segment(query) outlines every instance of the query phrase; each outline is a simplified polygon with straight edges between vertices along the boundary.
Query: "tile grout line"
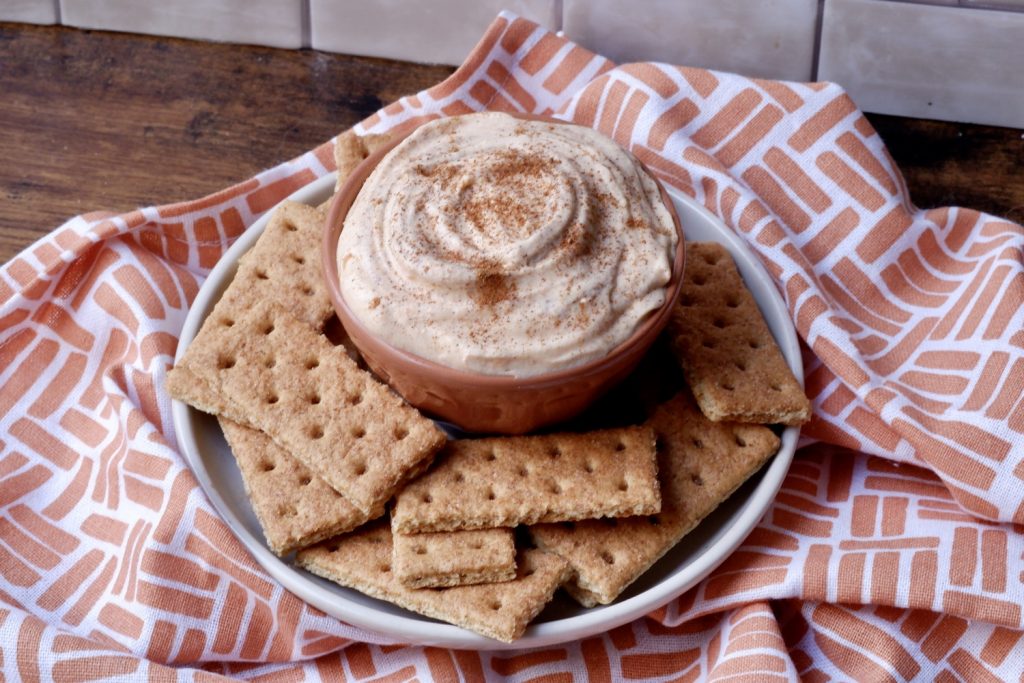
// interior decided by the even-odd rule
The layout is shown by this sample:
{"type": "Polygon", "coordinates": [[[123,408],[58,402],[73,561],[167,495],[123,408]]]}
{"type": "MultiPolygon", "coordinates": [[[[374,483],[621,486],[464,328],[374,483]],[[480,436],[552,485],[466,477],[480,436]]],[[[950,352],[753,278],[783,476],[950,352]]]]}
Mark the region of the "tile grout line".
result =
{"type": "Polygon", "coordinates": [[[311,25],[312,21],[311,12],[310,0],[300,0],[301,48],[312,48],[311,31],[311,25]]]}
{"type": "Polygon", "coordinates": [[[817,7],[817,13],[815,23],[815,34],[813,47],[811,71],[811,80],[816,83],[819,79],[818,75],[820,60],[820,56],[822,40],[823,24],[826,0],[818,0],[817,7]]]}

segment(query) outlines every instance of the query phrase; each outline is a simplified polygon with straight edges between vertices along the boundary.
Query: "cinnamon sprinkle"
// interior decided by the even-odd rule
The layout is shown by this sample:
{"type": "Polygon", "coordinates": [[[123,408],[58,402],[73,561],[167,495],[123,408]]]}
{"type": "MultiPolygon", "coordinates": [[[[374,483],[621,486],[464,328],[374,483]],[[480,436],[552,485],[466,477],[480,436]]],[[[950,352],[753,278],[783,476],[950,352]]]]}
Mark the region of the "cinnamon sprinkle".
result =
{"type": "Polygon", "coordinates": [[[477,273],[474,297],[479,306],[492,307],[501,302],[512,298],[515,294],[516,289],[515,282],[511,280],[502,272],[491,270],[481,270],[477,273]]]}
{"type": "Polygon", "coordinates": [[[517,176],[539,177],[542,173],[550,172],[554,164],[554,160],[548,157],[537,154],[526,155],[516,150],[502,150],[496,154],[499,161],[492,165],[488,169],[493,180],[499,183],[505,183],[517,176]]]}
{"type": "Polygon", "coordinates": [[[525,154],[512,150],[503,150],[496,153],[497,161],[485,167],[489,186],[501,189],[498,193],[471,197],[463,204],[463,211],[467,219],[480,231],[484,231],[494,224],[493,217],[498,217],[508,230],[517,230],[520,238],[531,233],[542,221],[541,209],[542,199],[551,192],[550,181],[545,181],[545,176],[553,170],[556,161],[539,153],[525,154]]]}

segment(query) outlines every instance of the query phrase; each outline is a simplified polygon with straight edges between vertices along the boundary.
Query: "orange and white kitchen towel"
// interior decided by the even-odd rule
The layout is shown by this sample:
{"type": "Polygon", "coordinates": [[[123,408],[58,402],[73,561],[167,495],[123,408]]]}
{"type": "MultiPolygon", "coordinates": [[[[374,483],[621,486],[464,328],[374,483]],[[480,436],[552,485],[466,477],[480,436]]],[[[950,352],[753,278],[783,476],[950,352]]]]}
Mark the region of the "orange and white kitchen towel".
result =
{"type": "Polygon", "coordinates": [[[762,81],[706,70],[650,63],[617,65],[527,21],[503,13],[457,73],[433,88],[390,105],[359,125],[360,132],[382,132],[410,119],[490,109],[547,113],[597,128],[631,149],[668,183],[695,197],[745,240],[773,274],[806,346],[807,386],[816,413],[781,492],[764,520],[734,555],[699,586],[644,619],[581,642],[517,653],[458,652],[391,644],[320,613],[283,590],[253,562],[213,510],[178,452],[163,384],[189,304],[214,263],[250,223],[295,189],[333,170],[330,143],[208,198],[121,215],[91,214],[74,218],[0,269],[0,678],[76,680],[110,677],[215,680],[218,676],[330,681],[347,679],[682,680],[700,679],[1017,680],[1024,661],[1024,228],[962,207],[917,210],[879,136],[838,85],[762,81]]]}

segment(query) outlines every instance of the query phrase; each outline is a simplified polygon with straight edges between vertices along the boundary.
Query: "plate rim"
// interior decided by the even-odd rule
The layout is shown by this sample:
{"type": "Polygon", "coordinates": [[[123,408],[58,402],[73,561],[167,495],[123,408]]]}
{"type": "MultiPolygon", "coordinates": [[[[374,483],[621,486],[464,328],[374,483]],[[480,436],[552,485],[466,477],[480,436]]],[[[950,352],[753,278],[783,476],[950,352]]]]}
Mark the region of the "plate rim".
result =
{"type": "MultiPolygon", "coordinates": [[[[369,609],[311,581],[313,576],[274,554],[267,547],[264,539],[251,534],[213,484],[191,425],[196,410],[172,398],[172,418],[177,444],[205,496],[239,541],[263,569],[286,590],[311,605],[348,624],[381,636],[380,641],[476,650],[511,650],[555,645],[607,631],[658,609],[696,585],[732,554],[762,519],[779,489],[795,453],[800,428],[788,427],[782,431],[780,449],[772,458],[749,499],[714,543],[687,565],[683,578],[676,574],[627,599],[564,618],[530,625],[523,636],[512,643],[505,643],[413,613],[397,615],[369,609]]],[[[253,246],[281,202],[291,201],[318,206],[332,195],[336,179],[329,173],[292,193],[257,219],[220,258],[196,294],[181,331],[174,361],[176,365],[202,324],[215,301],[211,301],[226,285],[225,278],[232,275],[242,254],[253,246]]],[[[769,274],[748,245],[702,204],[672,187],[665,186],[674,201],[701,215],[720,231],[732,255],[738,251],[752,264],[758,278],[772,285],[768,300],[774,315],[784,320],[779,347],[802,387],[804,371],[797,333],[781,296],[769,274]]]]}

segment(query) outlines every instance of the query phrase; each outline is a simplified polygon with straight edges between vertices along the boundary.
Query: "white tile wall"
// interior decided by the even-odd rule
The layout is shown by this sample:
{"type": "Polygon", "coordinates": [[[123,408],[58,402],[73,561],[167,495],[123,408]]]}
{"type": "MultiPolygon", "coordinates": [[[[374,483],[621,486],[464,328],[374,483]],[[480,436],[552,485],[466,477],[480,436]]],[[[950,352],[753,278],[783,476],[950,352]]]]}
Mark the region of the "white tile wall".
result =
{"type": "Polygon", "coordinates": [[[72,26],[242,43],[258,44],[286,48],[298,48],[303,46],[303,4],[301,0],[219,0],[212,2],[201,0],[60,0],[62,22],[72,26]]]}
{"type": "Polygon", "coordinates": [[[393,58],[402,60],[456,65],[461,63],[500,10],[505,9],[555,30],[561,28],[560,0],[310,0],[310,14],[312,45],[315,49],[352,54],[393,58]]]}
{"type": "Polygon", "coordinates": [[[0,0],[0,21],[6,21],[39,24],[53,24],[58,21],[57,0],[0,0]]]}
{"type": "Polygon", "coordinates": [[[649,60],[740,72],[751,76],[797,80],[811,80],[818,4],[817,0],[623,0],[564,0],[564,30],[568,37],[618,62],[649,60]]]}
{"type": "Polygon", "coordinates": [[[293,48],[311,47],[327,51],[432,63],[459,64],[502,8],[553,29],[564,29],[568,37],[616,61],[655,60],[736,72],[750,76],[794,80],[835,80],[846,87],[862,109],[875,112],[1024,128],[1024,0],[217,0],[0,0],[0,21],[47,23],[293,48]]]}
{"type": "Polygon", "coordinates": [[[985,124],[1024,127],[1024,13],[980,10],[961,7],[933,7],[875,0],[826,0],[822,28],[818,78],[837,82],[847,89],[859,107],[866,111],[985,124]]]}

